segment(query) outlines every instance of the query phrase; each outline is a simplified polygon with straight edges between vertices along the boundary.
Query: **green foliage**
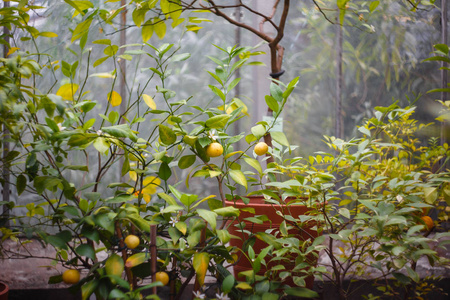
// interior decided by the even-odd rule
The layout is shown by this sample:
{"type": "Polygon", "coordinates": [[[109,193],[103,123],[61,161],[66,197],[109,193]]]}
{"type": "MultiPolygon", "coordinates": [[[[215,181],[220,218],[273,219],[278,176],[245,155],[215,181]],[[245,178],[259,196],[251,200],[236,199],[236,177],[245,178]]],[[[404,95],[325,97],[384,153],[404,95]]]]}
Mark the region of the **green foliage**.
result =
{"type": "MultiPolygon", "coordinates": [[[[232,93],[242,80],[236,77],[237,70],[256,64],[249,59],[262,53],[249,47],[216,47],[221,55],[208,57],[216,67],[208,72],[214,83],[208,85],[207,103],[193,97],[183,98],[167,84],[174,67],[190,58],[190,53],[180,53],[181,46],[152,41],[153,32],[160,39],[164,39],[169,28],[184,25],[185,31],[198,31],[207,19],[183,15],[181,1],[134,1],[126,7],[119,7],[116,0],[97,8],[91,1],[66,1],[71,10],[73,25],[70,40],[80,53],[68,48],[75,61],[54,56],[45,61],[39,58],[50,53],[31,54],[12,47],[8,57],[0,59],[0,121],[7,130],[1,144],[12,149],[2,160],[2,166],[8,170],[20,196],[33,196],[33,201],[23,206],[10,202],[1,201],[11,209],[12,228],[1,227],[2,239],[36,238],[57,250],[54,262],[66,267],[88,270],[87,275],[73,288],[80,288],[83,300],[94,294],[100,299],[114,298],[139,299],[141,290],[161,285],[157,282],[141,287],[134,286],[137,278],[151,277],[150,265],[156,261],[158,270],[172,271],[178,287],[196,275],[197,283],[204,288],[206,275],[210,274],[220,282],[221,292],[238,299],[278,299],[283,295],[314,298],[318,294],[304,287],[310,275],[327,276],[342,281],[346,275],[363,273],[367,259],[386,277],[392,275],[403,288],[420,281],[414,267],[419,258],[426,257],[432,264],[447,264],[428,243],[432,241],[440,242],[446,233],[428,237],[420,214],[431,209],[439,212],[439,223],[447,218],[443,211],[443,201],[449,202],[448,170],[444,166],[448,158],[448,145],[431,141],[430,146],[419,145],[416,133],[424,127],[411,117],[415,108],[379,107],[358,131],[364,136],[347,141],[325,136],[325,141],[334,153],[321,152],[307,158],[283,158],[294,150],[284,133],[273,130],[300,78],[294,78],[288,84],[273,80],[265,100],[272,113],[272,120],[255,123],[247,133],[235,133],[233,129],[237,121],[248,116],[248,105],[232,93]],[[263,195],[268,204],[283,207],[283,222],[274,230],[250,235],[241,249],[227,244],[234,237],[227,230],[243,212],[253,212],[247,220],[256,224],[270,221],[266,215],[255,215],[252,207],[241,209],[224,206],[225,200],[241,199],[239,188],[263,195]],[[142,43],[116,46],[107,34],[93,40],[94,27],[114,31],[120,13],[131,10],[133,24],[141,30],[142,43]],[[274,142],[268,153],[277,160],[263,168],[265,158],[258,160],[252,150],[256,142],[270,134],[274,142]],[[185,191],[196,176],[217,185],[217,195],[205,195],[185,191]],[[251,261],[252,269],[241,273],[244,279],[234,278],[226,268],[227,264],[234,263],[239,253],[251,261]],[[318,252],[325,251],[333,263],[334,276],[323,266],[317,264],[318,252]],[[222,144],[223,154],[209,158],[207,148],[213,141],[222,144]],[[129,234],[137,235],[141,241],[135,249],[128,249],[123,240],[129,234]],[[302,240],[290,232],[296,229],[307,231],[308,225],[318,232],[302,240]],[[298,216],[289,214],[290,206],[299,204],[308,206],[308,213],[298,216]],[[125,77],[120,65],[124,60],[136,63],[135,72],[125,77]],[[256,238],[268,245],[258,253],[254,248],[256,238]],[[91,62],[92,50],[103,53],[101,58],[91,62]],[[335,254],[332,243],[342,245],[342,254],[335,254]],[[48,77],[54,78],[49,86],[38,85],[48,77]],[[292,270],[282,266],[284,261],[294,261],[292,270]],[[288,287],[281,283],[290,278],[294,286],[288,287]],[[238,149],[238,142],[247,141],[245,149],[238,149]],[[325,245],[325,231],[329,236],[330,248],[325,245]],[[346,255],[344,246],[348,246],[353,252],[346,255]],[[157,251],[156,258],[149,254],[155,247],[157,251]],[[133,84],[141,78],[146,78],[145,83],[133,84]]],[[[27,24],[30,10],[39,9],[21,0],[16,7],[2,9],[1,26],[14,26],[22,35],[22,42],[58,37],[51,32],[41,32],[27,24]]],[[[446,60],[448,48],[438,44],[439,60],[446,60]]],[[[368,6],[372,12],[377,10],[381,2],[376,1],[368,6]]],[[[61,282],[61,275],[50,277],[51,284],[61,282]]],[[[352,1],[337,1],[341,10],[352,1]]],[[[243,233],[251,232],[239,224],[243,233]]]]}

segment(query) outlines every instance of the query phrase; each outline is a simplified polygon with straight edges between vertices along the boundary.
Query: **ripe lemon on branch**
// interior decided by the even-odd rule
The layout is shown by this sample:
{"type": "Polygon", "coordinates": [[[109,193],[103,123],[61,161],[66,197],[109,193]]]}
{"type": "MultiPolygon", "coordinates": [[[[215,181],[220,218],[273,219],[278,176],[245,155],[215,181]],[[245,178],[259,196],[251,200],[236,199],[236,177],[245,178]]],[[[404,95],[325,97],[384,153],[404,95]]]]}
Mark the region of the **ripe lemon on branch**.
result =
{"type": "Polygon", "coordinates": [[[80,274],[78,270],[72,269],[68,269],[70,270],[67,270],[63,273],[62,278],[63,282],[69,284],[75,284],[79,282],[80,278],[80,274]]]}
{"type": "Polygon", "coordinates": [[[268,145],[264,142],[260,142],[256,144],[254,148],[254,152],[259,156],[265,155],[268,151],[268,145]]]}
{"type": "Polygon", "coordinates": [[[156,272],[155,275],[155,281],[157,281],[161,282],[164,286],[168,284],[169,280],[169,276],[166,272],[160,271],[162,272],[156,272]]]}
{"type": "Polygon", "coordinates": [[[207,146],[206,151],[207,156],[212,157],[217,157],[223,154],[223,148],[221,144],[217,142],[213,142],[207,146]]]}
{"type": "Polygon", "coordinates": [[[125,239],[124,241],[126,245],[129,249],[135,249],[140,243],[140,238],[135,235],[128,235],[125,239]]]}

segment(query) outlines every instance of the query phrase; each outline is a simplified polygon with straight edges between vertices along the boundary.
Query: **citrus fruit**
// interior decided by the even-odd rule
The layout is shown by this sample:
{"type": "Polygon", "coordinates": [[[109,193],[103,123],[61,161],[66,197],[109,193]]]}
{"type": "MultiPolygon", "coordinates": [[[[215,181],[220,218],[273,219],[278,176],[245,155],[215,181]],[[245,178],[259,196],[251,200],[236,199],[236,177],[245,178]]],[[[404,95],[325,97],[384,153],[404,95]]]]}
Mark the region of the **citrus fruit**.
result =
{"type": "Polygon", "coordinates": [[[267,153],[268,149],[268,145],[264,142],[260,142],[256,144],[254,148],[254,152],[259,156],[264,155],[267,153]]]}
{"type": "Polygon", "coordinates": [[[124,262],[122,258],[118,255],[114,253],[106,260],[105,265],[105,270],[107,275],[110,275],[121,276],[124,270],[124,262]]]}
{"type": "Polygon", "coordinates": [[[135,249],[140,243],[140,238],[134,235],[128,235],[125,239],[124,241],[126,245],[129,249],[135,249]]]}
{"type": "Polygon", "coordinates": [[[63,282],[69,284],[75,284],[79,282],[80,278],[80,274],[78,270],[73,269],[69,269],[64,272],[62,276],[63,282]]]}
{"type": "Polygon", "coordinates": [[[212,157],[217,157],[223,154],[223,148],[221,144],[217,142],[213,142],[207,146],[206,151],[207,156],[212,157]]]}
{"type": "Polygon", "coordinates": [[[432,217],[426,216],[422,216],[421,218],[424,223],[425,223],[427,230],[431,230],[434,226],[434,223],[432,219],[430,218],[432,217]]]}
{"type": "Polygon", "coordinates": [[[167,285],[169,281],[169,276],[166,272],[160,271],[162,272],[156,272],[155,275],[155,281],[160,281],[163,285],[167,285]]]}

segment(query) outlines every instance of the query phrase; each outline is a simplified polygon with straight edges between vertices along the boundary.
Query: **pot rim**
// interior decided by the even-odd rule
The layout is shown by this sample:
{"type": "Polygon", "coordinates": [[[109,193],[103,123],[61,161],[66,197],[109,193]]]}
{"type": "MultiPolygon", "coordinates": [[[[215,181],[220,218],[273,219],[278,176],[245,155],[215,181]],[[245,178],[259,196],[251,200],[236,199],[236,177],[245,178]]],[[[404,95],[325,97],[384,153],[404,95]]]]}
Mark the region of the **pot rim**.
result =
{"type": "Polygon", "coordinates": [[[3,290],[0,290],[0,295],[4,295],[8,293],[9,292],[9,288],[8,284],[4,283],[6,282],[0,281],[0,285],[5,287],[4,288],[3,290]]]}

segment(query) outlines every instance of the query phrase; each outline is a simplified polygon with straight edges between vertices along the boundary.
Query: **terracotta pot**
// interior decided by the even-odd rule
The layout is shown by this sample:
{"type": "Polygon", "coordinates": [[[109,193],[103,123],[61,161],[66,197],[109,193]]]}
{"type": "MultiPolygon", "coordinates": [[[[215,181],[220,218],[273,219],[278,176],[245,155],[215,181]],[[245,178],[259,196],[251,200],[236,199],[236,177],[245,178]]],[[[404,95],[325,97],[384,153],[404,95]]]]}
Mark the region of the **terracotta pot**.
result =
{"type": "MultiPolygon", "coordinates": [[[[232,224],[228,227],[229,233],[238,237],[241,239],[231,239],[229,244],[242,250],[243,242],[248,240],[249,236],[234,225],[242,221],[246,224],[245,229],[253,233],[263,232],[269,229],[279,230],[280,226],[284,219],[276,213],[277,210],[282,212],[285,215],[289,214],[295,218],[308,212],[309,208],[305,206],[295,204],[287,206],[281,206],[269,204],[265,202],[263,196],[249,196],[250,204],[245,204],[240,200],[234,201],[226,201],[226,206],[233,206],[240,209],[251,207],[255,209],[255,214],[245,211],[241,211],[239,218],[232,224]],[[262,224],[256,224],[243,219],[256,215],[266,215],[271,222],[267,221],[262,224]]],[[[312,226],[303,227],[303,231],[297,229],[289,231],[290,234],[295,234],[299,240],[304,240],[318,236],[317,231],[311,229],[312,226]]],[[[236,277],[239,272],[250,270],[252,269],[251,264],[246,257],[242,255],[236,265],[233,266],[236,277]]],[[[256,237],[253,247],[257,255],[264,248],[269,245],[256,237]]],[[[306,278],[306,285],[309,289],[313,287],[314,278],[306,278]]],[[[283,264],[287,270],[292,270],[296,266],[292,263],[290,264],[283,264]]],[[[259,274],[262,275],[267,269],[262,265],[259,274]]],[[[291,279],[283,283],[294,285],[291,279]]],[[[313,256],[308,258],[314,262],[313,256]]],[[[280,264],[278,262],[274,265],[280,264]]],[[[268,267],[270,268],[270,263],[268,267]]]]}
{"type": "Polygon", "coordinates": [[[2,282],[0,282],[0,300],[7,300],[8,298],[9,289],[8,285],[2,282]]]}

